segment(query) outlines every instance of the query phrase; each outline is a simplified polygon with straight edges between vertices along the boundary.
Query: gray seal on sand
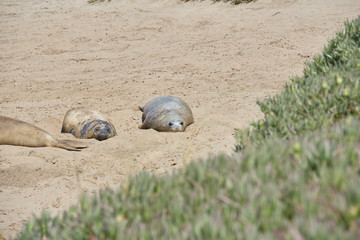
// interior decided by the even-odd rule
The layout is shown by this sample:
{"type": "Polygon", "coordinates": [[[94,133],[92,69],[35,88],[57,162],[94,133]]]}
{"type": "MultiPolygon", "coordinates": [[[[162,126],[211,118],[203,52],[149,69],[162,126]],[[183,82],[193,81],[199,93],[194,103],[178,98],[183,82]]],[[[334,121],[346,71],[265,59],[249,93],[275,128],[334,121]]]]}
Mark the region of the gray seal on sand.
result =
{"type": "Polygon", "coordinates": [[[192,112],[188,104],[181,99],[177,97],[173,96],[161,96],[153,99],[147,103],[143,106],[138,108],[143,112],[142,117],[142,124],[138,127],[141,129],[148,129],[152,128],[158,131],[173,132],[184,132],[187,126],[195,122],[194,120],[192,112]]]}
{"type": "Polygon", "coordinates": [[[99,112],[95,110],[89,110],[81,108],[74,108],[67,111],[64,118],[61,133],[70,133],[76,137],[83,139],[87,139],[94,138],[100,141],[105,140],[114,136],[117,135],[114,125],[110,122],[99,112]]]}
{"type": "Polygon", "coordinates": [[[26,122],[4,116],[0,116],[0,145],[10,145],[30,147],[55,147],[73,151],[79,151],[79,150],[87,147],[88,146],[79,141],[67,140],[59,140],[52,136],[44,130],[26,122]]]}

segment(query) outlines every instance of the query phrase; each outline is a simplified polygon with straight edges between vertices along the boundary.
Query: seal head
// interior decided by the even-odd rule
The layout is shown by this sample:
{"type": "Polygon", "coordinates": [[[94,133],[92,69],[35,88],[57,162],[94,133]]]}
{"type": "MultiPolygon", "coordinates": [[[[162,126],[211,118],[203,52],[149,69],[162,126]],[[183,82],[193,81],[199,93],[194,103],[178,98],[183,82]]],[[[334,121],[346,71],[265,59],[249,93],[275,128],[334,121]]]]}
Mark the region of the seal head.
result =
{"type": "Polygon", "coordinates": [[[117,135],[114,125],[109,121],[99,112],[94,110],[90,110],[79,108],[73,108],[66,113],[64,118],[61,133],[70,133],[76,137],[83,139],[87,139],[94,138],[100,141],[102,141],[117,135]]]}
{"type": "Polygon", "coordinates": [[[183,131],[184,124],[182,120],[176,120],[174,121],[170,121],[168,124],[168,125],[172,132],[173,131],[175,132],[178,131],[180,132],[183,131]]]}
{"type": "Polygon", "coordinates": [[[194,122],[192,112],[190,108],[184,101],[177,97],[171,96],[160,96],[150,101],[142,107],[139,107],[142,112],[142,124],[138,127],[141,129],[147,129],[151,128],[158,131],[175,132],[184,132],[187,126],[188,126],[194,122]]]}
{"type": "Polygon", "coordinates": [[[162,115],[158,115],[156,120],[155,118],[151,119],[151,115],[147,115],[148,117],[145,123],[152,123],[151,129],[152,128],[158,131],[175,132],[181,132],[185,131],[186,125],[184,124],[184,120],[177,112],[165,111],[166,112],[162,112],[162,115]]]}
{"type": "MultiPolygon", "coordinates": [[[[116,131],[114,127],[113,129],[109,122],[101,120],[95,120],[85,124],[82,129],[80,134],[80,138],[82,138],[90,133],[92,133],[94,138],[100,141],[106,140],[107,139],[115,135],[116,135],[116,131]]],[[[74,131],[70,131],[70,133],[72,133],[75,137],[74,131]]]]}

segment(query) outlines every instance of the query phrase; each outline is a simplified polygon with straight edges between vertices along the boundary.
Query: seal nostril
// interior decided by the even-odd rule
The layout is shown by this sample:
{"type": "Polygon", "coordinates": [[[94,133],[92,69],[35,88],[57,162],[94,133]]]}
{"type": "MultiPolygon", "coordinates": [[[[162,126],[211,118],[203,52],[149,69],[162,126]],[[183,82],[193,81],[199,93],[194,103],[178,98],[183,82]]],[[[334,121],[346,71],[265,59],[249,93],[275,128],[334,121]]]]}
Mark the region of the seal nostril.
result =
{"type": "Polygon", "coordinates": [[[100,141],[106,140],[107,138],[107,137],[101,134],[99,135],[98,135],[96,139],[100,141]]]}

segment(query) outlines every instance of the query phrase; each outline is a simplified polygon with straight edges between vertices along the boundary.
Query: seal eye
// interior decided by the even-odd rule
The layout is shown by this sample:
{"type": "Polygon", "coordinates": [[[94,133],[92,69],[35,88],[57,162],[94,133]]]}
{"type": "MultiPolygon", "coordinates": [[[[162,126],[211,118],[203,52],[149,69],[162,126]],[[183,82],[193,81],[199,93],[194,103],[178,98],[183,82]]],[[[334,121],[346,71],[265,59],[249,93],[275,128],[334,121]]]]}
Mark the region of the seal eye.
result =
{"type": "Polygon", "coordinates": [[[168,123],[169,126],[173,126],[173,123],[171,122],[168,123]]]}
{"type": "Polygon", "coordinates": [[[98,127],[94,129],[94,132],[97,133],[100,131],[100,128],[98,127]]]}
{"type": "Polygon", "coordinates": [[[182,127],[184,123],[181,121],[180,120],[180,124],[182,127]]]}

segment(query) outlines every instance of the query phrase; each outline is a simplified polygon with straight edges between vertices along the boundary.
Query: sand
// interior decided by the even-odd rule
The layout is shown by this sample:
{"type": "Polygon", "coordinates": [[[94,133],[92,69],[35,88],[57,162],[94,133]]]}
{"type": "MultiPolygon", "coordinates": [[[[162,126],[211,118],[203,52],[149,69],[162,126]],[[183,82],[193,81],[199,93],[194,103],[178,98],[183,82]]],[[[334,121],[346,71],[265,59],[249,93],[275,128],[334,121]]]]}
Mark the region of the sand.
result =
{"type": "Polygon", "coordinates": [[[237,6],[223,3],[213,4],[209,1],[184,3],[173,0],[117,0],[89,5],[85,0],[1,0],[0,5],[0,114],[26,121],[42,128],[60,139],[74,139],[73,135],[60,133],[62,121],[66,111],[74,107],[83,107],[100,111],[114,123],[119,135],[103,142],[93,141],[90,147],[80,152],[72,152],[56,148],[33,148],[0,145],[0,235],[5,237],[14,236],[32,214],[39,215],[42,208],[56,214],[76,203],[81,192],[92,192],[105,187],[117,188],[128,176],[147,171],[157,175],[168,174],[189,162],[220,153],[232,153],[235,143],[234,133],[239,129],[248,127],[251,122],[264,117],[255,102],[278,93],[289,80],[289,76],[301,75],[305,62],[321,52],[328,39],[334,37],[336,31],[343,29],[343,21],[355,18],[360,12],[360,2],[356,0],[262,0],[237,6]],[[151,130],[140,130],[141,116],[138,106],[159,95],[175,95],[185,100],[193,110],[195,121],[184,133],[162,133],[151,130]]]}

